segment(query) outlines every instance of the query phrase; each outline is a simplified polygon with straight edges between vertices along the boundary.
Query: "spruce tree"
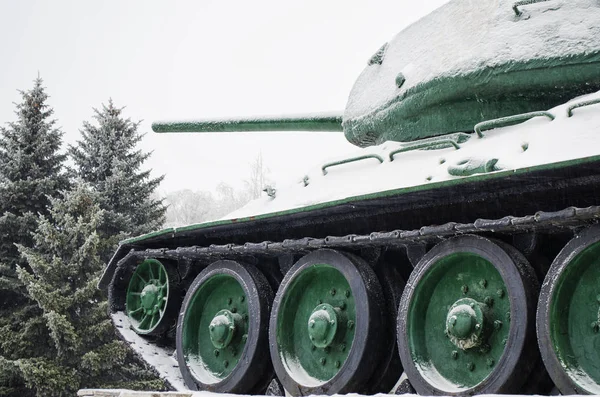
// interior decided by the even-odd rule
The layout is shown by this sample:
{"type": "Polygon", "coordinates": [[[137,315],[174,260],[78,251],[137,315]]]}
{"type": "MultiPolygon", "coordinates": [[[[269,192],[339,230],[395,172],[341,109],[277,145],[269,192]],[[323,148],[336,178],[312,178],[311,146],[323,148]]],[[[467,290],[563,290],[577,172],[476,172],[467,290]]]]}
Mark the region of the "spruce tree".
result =
{"type": "Polygon", "coordinates": [[[122,116],[122,108],[117,108],[110,99],[107,106],[103,105],[101,111],[94,109],[94,118],[98,125],[85,122],[81,131],[82,140],[78,141],[76,146],[70,146],[69,152],[75,164],[74,171],[75,175],[91,185],[100,194],[100,208],[106,211],[107,226],[106,235],[114,235],[123,232],[133,235],[143,234],[160,228],[164,222],[166,209],[161,200],[153,198],[153,193],[162,180],[162,176],[154,179],[150,177],[150,170],[141,170],[143,163],[151,155],[135,148],[144,135],[138,133],[139,122],[134,122],[122,116]]]}
{"type": "Polygon", "coordinates": [[[51,349],[30,358],[18,360],[18,367],[28,387],[36,391],[37,396],[61,396],[74,395],[79,388],[101,388],[164,389],[164,383],[139,366],[126,344],[116,338],[113,326],[107,315],[107,300],[96,286],[104,268],[104,261],[101,255],[108,241],[102,231],[107,212],[100,209],[101,194],[78,182],[72,191],[66,192],[61,199],[51,199],[51,208],[49,216],[40,216],[32,247],[18,246],[30,269],[19,268],[18,275],[41,310],[43,320],[48,328],[51,349]]]}
{"type": "Polygon", "coordinates": [[[38,77],[34,82],[34,87],[28,91],[21,92],[22,102],[16,105],[17,121],[9,123],[7,127],[0,127],[0,256],[2,263],[0,270],[0,291],[13,290],[15,279],[15,268],[21,259],[14,243],[29,244],[31,240],[31,233],[35,230],[37,214],[48,214],[49,197],[56,197],[59,191],[68,187],[68,181],[63,171],[63,165],[66,155],[60,153],[63,132],[56,126],[56,120],[52,119],[53,111],[46,102],[48,97],[42,84],[42,79],[38,77]]]}
{"type": "Polygon", "coordinates": [[[53,110],[47,103],[48,97],[42,84],[42,79],[37,77],[31,90],[21,92],[22,101],[16,105],[17,120],[0,129],[0,394],[26,396],[27,392],[24,388],[22,376],[16,363],[19,358],[30,357],[48,349],[46,326],[39,316],[39,309],[29,298],[23,285],[17,277],[16,269],[19,264],[24,265],[14,243],[30,245],[32,241],[32,234],[37,228],[37,214],[48,214],[49,199],[58,195],[58,190],[67,188],[68,181],[63,171],[63,163],[66,156],[60,153],[62,133],[52,118],[53,110]]]}

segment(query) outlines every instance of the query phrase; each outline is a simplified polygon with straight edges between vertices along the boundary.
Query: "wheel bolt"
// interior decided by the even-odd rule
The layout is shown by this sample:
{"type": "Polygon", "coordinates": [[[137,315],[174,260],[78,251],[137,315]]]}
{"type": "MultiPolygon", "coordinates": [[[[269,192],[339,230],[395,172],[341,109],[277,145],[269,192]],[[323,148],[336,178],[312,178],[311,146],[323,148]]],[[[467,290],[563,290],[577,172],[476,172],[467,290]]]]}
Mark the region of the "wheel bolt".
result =
{"type": "Polygon", "coordinates": [[[484,302],[487,306],[492,307],[494,303],[494,299],[491,297],[489,296],[484,299],[484,302]]]}
{"type": "Polygon", "coordinates": [[[463,294],[467,294],[468,290],[468,286],[467,285],[463,285],[461,288],[461,290],[463,294]]]}
{"type": "Polygon", "coordinates": [[[485,279],[481,279],[483,280],[480,280],[479,284],[482,288],[486,288],[487,286],[487,280],[485,279]]]}
{"type": "Polygon", "coordinates": [[[337,289],[333,288],[330,290],[330,294],[333,296],[337,295],[336,294],[336,290],[337,289]]]}
{"type": "Polygon", "coordinates": [[[506,320],[510,322],[511,318],[511,314],[512,313],[508,312],[506,314],[506,320]]]}
{"type": "Polygon", "coordinates": [[[346,304],[345,302],[341,302],[340,306],[339,306],[341,310],[345,310],[346,308],[346,304]]]}
{"type": "Polygon", "coordinates": [[[348,329],[351,330],[354,328],[354,322],[351,320],[349,320],[347,324],[348,329]]]}
{"type": "Polygon", "coordinates": [[[247,341],[248,335],[246,334],[245,333],[242,337],[242,343],[245,343],[247,341]]]}
{"type": "Polygon", "coordinates": [[[481,327],[482,326],[478,323],[476,324],[475,325],[475,329],[479,330],[481,327]]]}
{"type": "Polygon", "coordinates": [[[494,360],[490,358],[488,360],[487,358],[487,363],[488,367],[491,367],[489,368],[493,367],[494,363],[494,360]]]}
{"type": "Polygon", "coordinates": [[[502,289],[498,289],[497,291],[497,295],[499,298],[503,298],[505,294],[504,290],[502,289]]]}
{"type": "Polygon", "coordinates": [[[322,357],[320,360],[321,365],[325,365],[326,363],[326,358],[322,357]]]}
{"type": "Polygon", "coordinates": [[[239,300],[241,304],[242,303],[245,301],[245,296],[240,296],[239,300]]]}
{"type": "Polygon", "coordinates": [[[235,307],[231,308],[231,312],[234,313],[238,312],[237,311],[237,309],[238,308],[235,307]]]}
{"type": "Polygon", "coordinates": [[[342,343],[340,346],[340,349],[343,353],[346,349],[346,344],[342,343]]]}
{"type": "Polygon", "coordinates": [[[451,325],[455,325],[457,321],[457,317],[456,316],[452,316],[449,321],[451,325]]]}
{"type": "Polygon", "coordinates": [[[473,371],[475,367],[475,365],[474,364],[470,362],[470,363],[467,364],[467,368],[469,371],[473,371]]]}
{"type": "Polygon", "coordinates": [[[498,330],[502,327],[503,322],[499,320],[495,320],[494,323],[494,327],[497,331],[498,330]]]}
{"type": "Polygon", "coordinates": [[[216,349],[215,348],[214,353],[215,357],[218,357],[220,353],[220,351],[216,349]]]}
{"type": "Polygon", "coordinates": [[[599,326],[598,322],[592,322],[591,325],[592,329],[594,333],[598,333],[600,330],[600,324],[599,326]]]}
{"type": "Polygon", "coordinates": [[[456,360],[457,358],[458,360],[458,353],[455,349],[454,351],[452,351],[451,355],[452,359],[456,360]]]}
{"type": "Polygon", "coordinates": [[[309,324],[310,328],[314,328],[315,326],[315,321],[313,320],[311,320],[309,324]]]}
{"type": "Polygon", "coordinates": [[[345,295],[348,299],[350,296],[350,290],[346,290],[345,293],[345,295]]]}
{"type": "Polygon", "coordinates": [[[212,325],[210,327],[210,331],[214,331],[215,327],[216,326],[212,325]]]}
{"type": "Polygon", "coordinates": [[[335,366],[336,368],[340,368],[341,363],[339,362],[341,361],[337,360],[335,362],[335,366]]]}
{"type": "Polygon", "coordinates": [[[231,299],[233,298],[228,298],[227,300],[227,304],[230,305],[231,305],[233,300],[231,299]]]}
{"type": "Polygon", "coordinates": [[[506,339],[505,337],[502,341],[502,343],[505,347],[508,341],[507,337],[506,339]]]}
{"type": "Polygon", "coordinates": [[[224,360],[223,364],[226,369],[229,365],[229,362],[226,360],[224,360]]]}
{"type": "Polygon", "coordinates": [[[335,321],[334,320],[330,320],[330,325],[333,325],[331,326],[335,325],[335,321]]]}
{"type": "Polygon", "coordinates": [[[317,302],[317,305],[319,305],[323,303],[323,302],[320,298],[317,302]]]}

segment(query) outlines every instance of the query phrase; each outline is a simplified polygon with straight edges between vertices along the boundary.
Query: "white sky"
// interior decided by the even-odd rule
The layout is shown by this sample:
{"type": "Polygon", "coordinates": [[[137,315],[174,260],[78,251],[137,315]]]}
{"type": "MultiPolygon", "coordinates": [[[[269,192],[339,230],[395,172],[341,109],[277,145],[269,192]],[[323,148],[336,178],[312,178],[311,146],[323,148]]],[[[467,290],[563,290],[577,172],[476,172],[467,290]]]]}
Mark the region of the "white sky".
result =
{"type": "Polygon", "coordinates": [[[354,150],[339,133],[182,134],[153,134],[149,127],[155,119],[196,118],[343,110],[350,88],[372,54],[402,28],[448,0],[411,1],[401,0],[322,0],[288,1],[283,0],[173,1],[0,0],[0,124],[15,120],[13,102],[20,102],[19,89],[28,89],[39,72],[51,97],[49,101],[65,134],[65,143],[75,143],[83,120],[90,120],[93,107],[99,107],[112,97],[117,106],[126,106],[125,115],[135,120],[144,119],[140,130],[147,133],[141,148],[155,152],[145,166],[154,169],[156,175],[167,174],[160,191],[167,192],[180,189],[211,190],[221,181],[237,187],[248,175],[248,164],[261,152],[274,180],[279,184],[288,179],[300,179],[304,171],[328,157],[354,150]]]}

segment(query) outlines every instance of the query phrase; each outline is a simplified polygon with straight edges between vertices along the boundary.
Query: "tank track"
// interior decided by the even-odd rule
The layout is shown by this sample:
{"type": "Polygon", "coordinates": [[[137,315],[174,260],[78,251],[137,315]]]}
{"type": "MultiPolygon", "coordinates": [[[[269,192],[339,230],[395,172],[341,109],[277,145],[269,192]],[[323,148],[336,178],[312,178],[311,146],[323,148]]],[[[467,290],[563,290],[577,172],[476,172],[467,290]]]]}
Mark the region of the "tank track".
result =
{"type": "Polygon", "coordinates": [[[149,258],[186,260],[187,259],[203,259],[210,258],[221,259],[252,255],[278,256],[283,254],[296,253],[300,254],[321,248],[344,249],[356,249],[372,247],[404,246],[418,244],[434,243],[456,235],[486,233],[513,234],[519,233],[571,231],[597,222],[600,217],[600,206],[591,206],[585,208],[569,207],[563,210],[552,212],[541,211],[534,214],[520,217],[508,216],[498,219],[479,219],[471,223],[461,223],[451,222],[440,225],[425,226],[414,230],[394,230],[390,232],[376,232],[366,235],[351,234],[344,236],[330,236],[323,238],[286,239],[281,242],[270,242],[216,245],[205,247],[192,246],[173,249],[148,249],[141,251],[133,249],[117,263],[117,267],[125,266],[132,258],[143,259],[149,258]]]}
{"type": "MultiPolygon", "coordinates": [[[[372,248],[407,249],[409,259],[414,266],[426,251],[426,247],[454,236],[469,234],[497,235],[497,237],[536,233],[556,234],[561,233],[572,233],[596,223],[600,218],[600,206],[590,206],[585,208],[569,207],[559,211],[549,212],[540,211],[532,215],[522,216],[508,216],[497,219],[478,219],[471,223],[461,223],[451,222],[440,225],[431,225],[412,230],[395,230],[388,232],[373,232],[369,234],[351,234],[343,236],[330,236],[323,238],[313,238],[287,239],[280,242],[265,241],[258,243],[211,245],[206,247],[194,246],[171,249],[139,249],[133,248],[118,262],[114,280],[119,278],[123,271],[141,261],[150,258],[176,261],[181,264],[188,264],[188,269],[182,273],[182,279],[189,270],[189,266],[193,261],[209,263],[221,259],[231,259],[257,256],[275,258],[290,254],[299,255],[323,248],[353,251],[372,248]],[[410,248],[419,247],[412,256],[410,248]]],[[[111,317],[122,337],[175,390],[187,390],[179,372],[178,364],[172,347],[153,344],[146,338],[137,334],[132,330],[127,315],[119,309],[119,305],[111,301],[112,312],[111,317]]],[[[282,267],[282,272],[289,270],[282,267]]]]}

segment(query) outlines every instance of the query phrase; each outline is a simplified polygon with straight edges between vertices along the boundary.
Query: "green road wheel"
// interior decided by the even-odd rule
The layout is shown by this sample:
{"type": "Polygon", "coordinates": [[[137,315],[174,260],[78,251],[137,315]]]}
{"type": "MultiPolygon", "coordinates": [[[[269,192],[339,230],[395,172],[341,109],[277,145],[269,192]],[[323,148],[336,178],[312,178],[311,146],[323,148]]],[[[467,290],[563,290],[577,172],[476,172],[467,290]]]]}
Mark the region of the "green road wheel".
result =
{"type": "Polygon", "coordinates": [[[411,383],[419,394],[434,395],[504,393],[514,393],[520,390],[539,357],[535,344],[535,307],[539,285],[532,269],[521,254],[508,245],[477,236],[461,236],[440,243],[423,257],[411,275],[401,301],[398,319],[398,341],[401,360],[411,383]]]}
{"type": "Polygon", "coordinates": [[[158,335],[164,333],[172,324],[176,311],[172,306],[178,302],[178,289],[175,284],[177,278],[170,266],[166,266],[156,259],[146,259],[137,266],[130,277],[125,298],[125,310],[128,316],[132,329],[137,333],[143,335],[158,335]]]}
{"type": "Polygon", "coordinates": [[[385,351],[393,350],[393,339],[387,340],[381,328],[386,326],[385,303],[377,277],[369,266],[360,258],[332,250],[322,249],[311,253],[301,258],[287,273],[279,288],[274,302],[269,331],[271,355],[276,374],[286,390],[293,395],[348,393],[363,391],[385,351]]]}
{"type": "Polygon", "coordinates": [[[552,263],[541,289],[537,320],[538,338],[543,360],[552,379],[563,395],[572,394],[600,394],[600,227],[595,226],[586,230],[568,242],[552,263]]]}
{"type": "Polygon", "coordinates": [[[183,303],[178,322],[176,339],[178,360],[184,381],[190,389],[229,393],[252,393],[264,391],[272,378],[273,372],[268,349],[268,322],[273,293],[263,274],[253,266],[228,260],[221,260],[210,265],[199,274],[190,286],[183,303]]]}

